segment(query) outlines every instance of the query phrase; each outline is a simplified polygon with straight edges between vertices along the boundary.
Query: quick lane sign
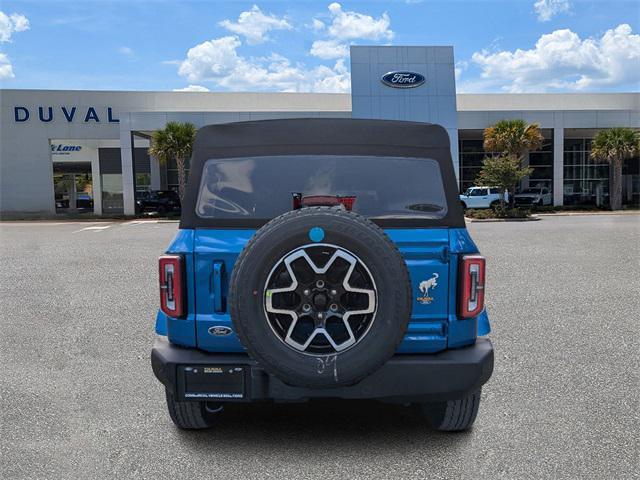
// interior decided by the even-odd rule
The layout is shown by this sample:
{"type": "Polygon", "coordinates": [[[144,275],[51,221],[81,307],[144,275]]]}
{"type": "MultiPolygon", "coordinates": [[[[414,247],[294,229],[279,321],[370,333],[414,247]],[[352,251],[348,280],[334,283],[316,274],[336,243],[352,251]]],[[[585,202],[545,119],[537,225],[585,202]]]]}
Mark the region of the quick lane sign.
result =
{"type": "Polygon", "coordinates": [[[405,71],[391,71],[382,76],[381,79],[382,83],[390,87],[397,88],[415,88],[425,83],[425,77],[421,74],[415,72],[405,71]]]}
{"type": "Polygon", "coordinates": [[[51,144],[51,151],[52,155],[69,155],[73,152],[79,152],[82,150],[82,146],[80,145],[53,144],[51,144]]]}
{"type": "Polygon", "coordinates": [[[49,123],[57,119],[71,123],[75,121],[86,123],[118,123],[119,119],[115,118],[112,107],[108,107],[101,109],[91,106],[81,109],[76,106],[63,106],[55,108],[51,106],[39,106],[32,109],[25,106],[14,106],[14,119],[16,123],[23,123],[29,121],[31,118],[36,119],[43,123],[49,123]]]}

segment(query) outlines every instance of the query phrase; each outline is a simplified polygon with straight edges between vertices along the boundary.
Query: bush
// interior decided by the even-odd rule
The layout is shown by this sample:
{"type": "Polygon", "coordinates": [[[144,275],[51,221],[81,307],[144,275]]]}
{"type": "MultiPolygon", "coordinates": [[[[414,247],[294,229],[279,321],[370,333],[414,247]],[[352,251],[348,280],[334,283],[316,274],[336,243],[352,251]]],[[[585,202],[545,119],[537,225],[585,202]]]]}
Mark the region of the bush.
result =
{"type": "Polygon", "coordinates": [[[530,210],[519,208],[498,207],[495,209],[470,209],[465,212],[465,217],[476,219],[491,219],[520,218],[528,218],[531,214],[530,210]]]}
{"type": "Polygon", "coordinates": [[[498,218],[527,218],[531,216],[531,210],[522,208],[515,207],[517,208],[506,208],[501,212],[496,212],[500,217],[498,218]]]}

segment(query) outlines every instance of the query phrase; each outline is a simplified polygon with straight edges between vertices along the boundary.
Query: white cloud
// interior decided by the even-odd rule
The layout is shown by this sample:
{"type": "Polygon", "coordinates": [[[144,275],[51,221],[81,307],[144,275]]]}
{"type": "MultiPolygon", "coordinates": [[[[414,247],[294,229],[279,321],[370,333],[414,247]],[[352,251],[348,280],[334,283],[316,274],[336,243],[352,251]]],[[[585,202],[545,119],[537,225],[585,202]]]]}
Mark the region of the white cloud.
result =
{"type": "Polygon", "coordinates": [[[538,20],[544,22],[551,20],[555,16],[560,13],[565,13],[569,11],[571,6],[569,0],[537,0],[534,4],[534,10],[538,16],[538,20]]]}
{"type": "Polygon", "coordinates": [[[313,20],[312,18],[312,23],[311,27],[314,31],[318,31],[323,30],[326,26],[322,21],[315,18],[313,20]]]}
{"type": "Polygon", "coordinates": [[[344,58],[349,55],[349,50],[348,45],[332,39],[330,40],[318,40],[313,42],[311,49],[309,53],[314,56],[324,59],[331,59],[344,58]]]}
{"type": "Polygon", "coordinates": [[[313,28],[316,32],[325,31],[329,39],[314,41],[310,50],[310,55],[323,59],[334,59],[347,57],[349,53],[349,42],[356,39],[373,40],[391,40],[394,34],[390,28],[390,16],[385,12],[378,19],[362,13],[350,11],[344,11],[339,3],[331,3],[328,7],[331,21],[328,27],[319,19],[313,18],[313,28]]]}
{"type": "Polygon", "coordinates": [[[263,90],[278,91],[347,92],[350,87],[350,75],[342,59],[338,60],[333,67],[323,66],[308,68],[301,64],[292,64],[288,58],[274,53],[267,57],[245,57],[236,52],[241,43],[240,38],[233,36],[228,36],[203,42],[190,49],[177,72],[191,82],[210,82],[217,87],[233,91],[263,90]]]}
{"type": "Polygon", "coordinates": [[[227,36],[216,39],[209,40],[195,46],[188,50],[186,59],[181,62],[178,73],[193,82],[218,78],[228,75],[236,68],[241,59],[237,54],[236,49],[242,44],[237,36],[227,36]]]}
{"type": "Polygon", "coordinates": [[[468,67],[468,61],[464,60],[461,60],[457,62],[456,61],[454,70],[455,76],[455,80],[458,81],[461,75],[468,67]]]}
{"type": "Polygon", "coordinates": [[[351,11],[344,11],[339,3],[333,2],[328,7],[332,20],[328,28],[328,34],[333,38],[341,40],[366,39],[369,40],[391,40],[394,34],[390,27],[390,16],[385,12],[377,19],[365,14],[351,11]]]}
{"type": "Polygon", "coordinates": [[[15,77],[12,66],[9,59],[6,54],[0,52],[0,80],[7,79],[15,77]]]}
{"type": "Polygon", "coordinates": [[[25,31],[29,29],[29,20],[23,15],[15,13],[8,15],[1,11],[0,12],[0,42],[4,43],[9,41],[10,43],[13,33],[25,31]]]}
{"type": "Polygon", "coordinates": [[[134,54],[134,52],[132,48],[125,46],[123,46],[118,49],[118,51],[119,53],[126,56],[130,56],[134,54]]]}
{"type": "Polygon", "coordinates": [[[481,77],[483,89],[499,89],[513,93],[537,91],[562,90],[584,91],[619,86],[631,86],[637,88],[640,83],[640,35],[633,33],[629,24],[621,24],[615,28],[608,30],[599,38],[589,38],[581,39],[579,35],[568,29],[557,30],[541,36],[532,49],[524,50],[490,52],[484,51],[474,53],[471,60],[482,69],[481,77]]]}
{"type": "Polygon", "coordinates": [[[210,90],[206,87],[199,85],[187,85],[189,86],[183,88],[173,89],[174,92],[209,92],[210,90]]]}
{"type": "Polygon", "coordinates": [[[237,22],[233,22],[227,19],[219,22],[219,25],[232,32],[244,36],[248,44],[251,45],[262,43],[268,40],[267,33],[272,30],[289,30],[293,28],[284,17],[280,18],[272,14],[264,14],[256,4],[251,9],[240,14],[237,22]]]}

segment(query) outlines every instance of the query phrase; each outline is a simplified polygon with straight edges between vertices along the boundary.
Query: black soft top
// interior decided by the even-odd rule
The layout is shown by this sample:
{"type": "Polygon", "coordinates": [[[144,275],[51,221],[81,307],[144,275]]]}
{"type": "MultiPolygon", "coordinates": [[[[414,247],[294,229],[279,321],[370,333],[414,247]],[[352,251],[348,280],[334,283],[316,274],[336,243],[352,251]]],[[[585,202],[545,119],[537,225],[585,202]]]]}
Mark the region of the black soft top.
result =
{"type": "Polygon", "coordinates": [[[465,227],[463,212],[459,199],[456,179],[451,158],[449,137],[445,129],[439,125],[415,122],[379,120],[331,118],[300,118],[298,119],[264,120],[211,125],[203,127],[197,133],[190,165],[190,173],[181,216],[180,228],[259,228],[264,222],[258,224],[252,219],[230,222],[224,219],[202,218],[196,214],[196,206],[205,162],[210,159],[274,155],[364,155],[427,158],[436,160],[439,164],[443,180],[447,204],[447,214],[441,219],[409,218],[387,218],[375,221],[383,228],[398,228],[465,227]]]}

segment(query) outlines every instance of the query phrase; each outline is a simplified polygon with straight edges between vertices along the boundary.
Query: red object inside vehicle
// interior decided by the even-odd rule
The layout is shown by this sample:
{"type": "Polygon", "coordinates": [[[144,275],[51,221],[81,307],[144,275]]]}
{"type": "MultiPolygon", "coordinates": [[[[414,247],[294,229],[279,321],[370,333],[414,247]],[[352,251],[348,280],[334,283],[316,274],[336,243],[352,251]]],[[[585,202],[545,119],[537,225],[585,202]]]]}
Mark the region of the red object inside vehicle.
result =
{"type": "Polygon", "coordinates": [[[324,206],[335,206],[342,205],[346,210],[351,211],[356,200],[356,196],[340,196],[324,195],[302,196],[299,194],[295,194],[293,198],[293,208],[298,209],[303,207],[324,206]]]}

